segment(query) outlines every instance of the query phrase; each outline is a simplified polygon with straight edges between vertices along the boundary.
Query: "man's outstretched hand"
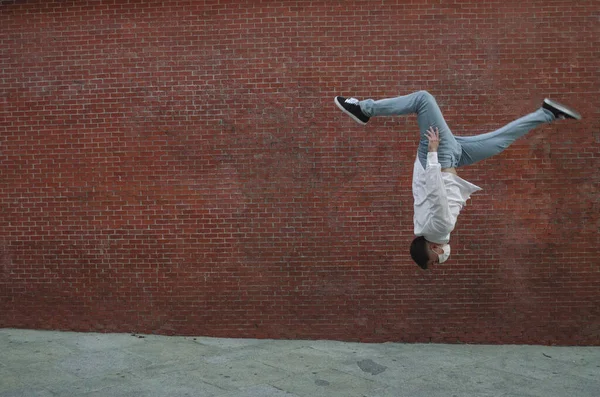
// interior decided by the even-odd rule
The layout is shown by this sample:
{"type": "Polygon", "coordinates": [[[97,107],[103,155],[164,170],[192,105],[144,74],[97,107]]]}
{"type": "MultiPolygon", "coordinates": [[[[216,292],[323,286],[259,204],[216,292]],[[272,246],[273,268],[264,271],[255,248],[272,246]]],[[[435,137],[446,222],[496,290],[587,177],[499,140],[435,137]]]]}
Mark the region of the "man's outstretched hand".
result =
{"type": "Polygon", "coordinates": [[[427,136],[429,142],[428,145],[428,151],[431,152],[437,152],[439,146],[440,140],[439,135],[439,131],[437,127],[435,129],[431,126],[426,132],[426,138],[427,136]]]}

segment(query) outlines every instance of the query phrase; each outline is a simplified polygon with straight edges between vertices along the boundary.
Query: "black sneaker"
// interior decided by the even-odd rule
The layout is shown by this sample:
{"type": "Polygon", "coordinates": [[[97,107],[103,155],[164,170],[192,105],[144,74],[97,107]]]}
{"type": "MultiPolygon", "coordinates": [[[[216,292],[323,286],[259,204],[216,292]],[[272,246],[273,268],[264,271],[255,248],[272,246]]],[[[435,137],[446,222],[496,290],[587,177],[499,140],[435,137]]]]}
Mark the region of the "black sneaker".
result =
{"type": "Polygon", "coordinates": [[[542,107],[552,112],[556,119],[572,119],[581,120],[581,115],[572,109],[555,101],[545,98],[542,107]]]}
{"type": "Polygon", "coordinates": [[[334,100],[334,101],[338,108],[348,115],[353,119],[360,124],[365,125],[369,121],[370,117],[366,116],[361,110],[359,105],[359,101],[355,98],[349,98],[347,99],[338,95],[334,100]]]}

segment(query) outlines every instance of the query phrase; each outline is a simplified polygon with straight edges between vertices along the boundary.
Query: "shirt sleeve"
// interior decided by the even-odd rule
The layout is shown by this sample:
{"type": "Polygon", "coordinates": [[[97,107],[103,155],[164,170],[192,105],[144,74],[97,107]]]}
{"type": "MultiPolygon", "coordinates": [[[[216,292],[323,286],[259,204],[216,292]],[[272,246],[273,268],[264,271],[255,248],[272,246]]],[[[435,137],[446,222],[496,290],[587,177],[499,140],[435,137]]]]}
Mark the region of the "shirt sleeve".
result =
{"type": "Polygon", "coordinates": [[[441,166],[438,160],[437,152],[428,152],[427,161],[427,166],[425,172],[427,199],[431,204],[429,218],[428,222],[433,231],[442,235],[450,233],[454,228],[453,218],[451,215],[446,189],[442,177],[441,166]]]}

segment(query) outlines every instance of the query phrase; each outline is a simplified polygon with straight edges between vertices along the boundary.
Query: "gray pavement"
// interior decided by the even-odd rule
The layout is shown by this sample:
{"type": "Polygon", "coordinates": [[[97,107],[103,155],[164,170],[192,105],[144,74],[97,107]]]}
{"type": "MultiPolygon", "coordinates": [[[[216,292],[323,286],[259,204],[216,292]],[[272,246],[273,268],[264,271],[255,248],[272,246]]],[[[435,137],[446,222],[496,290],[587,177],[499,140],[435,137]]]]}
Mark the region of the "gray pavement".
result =
{"type": "Polygon", "coordinates": [[[9,329],[0,329],[0,396],[67,396],[106,397],[131,396],[274,397],[325,396],[362,397],[441,396],[600,397],[600,347],[573,347],[413,344],[386,343],[380,344],[350,343],[331,341],[229,339],[202,337],[177,337],[146,335],[58,332],[9,329]]]}

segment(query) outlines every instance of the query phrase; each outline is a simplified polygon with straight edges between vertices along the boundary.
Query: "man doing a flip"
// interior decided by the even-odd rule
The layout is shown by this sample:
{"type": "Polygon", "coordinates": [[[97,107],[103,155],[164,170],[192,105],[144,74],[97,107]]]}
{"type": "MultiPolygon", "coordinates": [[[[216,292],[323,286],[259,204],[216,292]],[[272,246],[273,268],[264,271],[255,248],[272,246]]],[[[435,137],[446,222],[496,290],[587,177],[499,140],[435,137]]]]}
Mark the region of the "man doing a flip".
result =
{"type": "Polygon", "coordinates": [[[453,230],[459,214],[471,194],[481,188],[459,177],[456,168],[472,164],[500,153],[517,139],[536,127],[560,119],[573,119],[580,120],[581,116],[574,110],[555,101],[545,99],[541,107],[534,112],[516,120],[495,131],[479,135],[466,137],[454,136],[447,125],[434,97],[426,91],[419,91],[408,95],[379,100],[368,99],[360,101],[354,98],[335,97],[336,106],[360,124],[366,124],[371,117],[416,114],[420,132],[420,140],[414,165],[412,186],[414,199],[414,232],[416,236],[410,247],[411,258],[423,269],[427,269],[430,265],[446,262],[450,254],[450,234],[453,230]]]}

